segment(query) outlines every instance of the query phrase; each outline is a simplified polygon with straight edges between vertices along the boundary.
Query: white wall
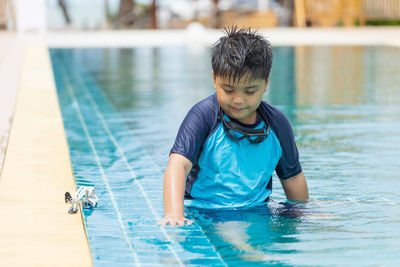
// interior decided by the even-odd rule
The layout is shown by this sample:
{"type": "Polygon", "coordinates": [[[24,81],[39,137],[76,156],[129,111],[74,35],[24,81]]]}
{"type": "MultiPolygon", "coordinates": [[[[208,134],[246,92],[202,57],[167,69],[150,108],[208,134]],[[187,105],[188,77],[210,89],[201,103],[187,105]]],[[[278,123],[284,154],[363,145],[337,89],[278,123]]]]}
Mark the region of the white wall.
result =
{"type": "Polygon", "coordinates": [[[46,0],[17,0],[15,1],[17,32],[34,31],[45,32],[47,28],[46,9],[46,0]]]}

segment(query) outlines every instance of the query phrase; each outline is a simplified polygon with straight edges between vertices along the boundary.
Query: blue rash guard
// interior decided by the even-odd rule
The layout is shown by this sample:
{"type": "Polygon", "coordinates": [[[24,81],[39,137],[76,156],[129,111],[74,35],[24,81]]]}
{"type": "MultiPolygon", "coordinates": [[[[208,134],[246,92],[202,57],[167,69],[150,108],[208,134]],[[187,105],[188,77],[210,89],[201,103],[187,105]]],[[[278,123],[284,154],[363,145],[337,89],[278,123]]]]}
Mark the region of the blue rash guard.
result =
{"type": "Polygon", "coordinates": [[[285,115],[278,109],[263,101],[257,110],[258,118],[255,124],[247,125],[224,115],[226,119],[230,119],[246,127],[254,128],[261,128],[267,123],[271,129],[268,136],[263,142],[256,144],[251,144],[246,138],[239,141],[233,141],[226,136],[222,123],[218,116],[220,107],[215,93],[195,105],[188,113],[181,125],[171,152],[182,155],[191,161],[193,166],[187,178],[185,193],[185,205],[204,208],[251,207],[263,204],[268,200],[272,190],[272,174],[275,170],[280,179],[286,179],[296,175],[302,171],[291,125],[285,115]]]}

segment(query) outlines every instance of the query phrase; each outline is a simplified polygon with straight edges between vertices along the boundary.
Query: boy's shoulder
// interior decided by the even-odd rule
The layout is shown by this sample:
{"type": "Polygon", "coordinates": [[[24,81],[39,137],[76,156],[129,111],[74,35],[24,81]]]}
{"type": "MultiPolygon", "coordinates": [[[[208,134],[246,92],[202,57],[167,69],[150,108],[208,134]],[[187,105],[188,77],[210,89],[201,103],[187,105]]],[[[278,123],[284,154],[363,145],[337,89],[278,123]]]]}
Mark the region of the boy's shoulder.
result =
{"type": "Polygon", "coordinates": [[[215,93],[201,100],[194,105],[189,111],[184,120],[182,124],[186,126],[186,130],[191,130],[197,132],[201,132],[205,131],[207,132],[211,131],[218,117],[219,106],[216,95],[215,93]]]}
{"type": "Polygon", "coordinates": [[[189,111],[180,126],[174,145],[169,153],[177,153],[184,156],[194,164],[199,151],[205,140],[213,128],[218,116],[218,102],[215,94],[214,94],[196,103],[189,111]]]}
{"type": "Polygon", "coordinates": [[[288,131],[292,132],[292,128],[290,123],[288,119],[284,113],[278,108],[264,101],[262,101],[260,105],[259,111],[260,111],[262,116],[266,119],[271,128],[279,135],[284,134],[288,131]]]}
{"type": "Polygon", "coordinates": [[[209,115],[209,112],[214,110],[218,111],[218,103],[216,93],[213,94],[203,99],[198,102],[191,108],[190,112],[194,111],[204,113],[208,113],[209,115]]]}
{"type": "Polygon", "coordinates": [[[283,116],[284,117],[286,117],[284,113],[277,107],[273,105],[268,103],[265,101],[261,101],[260,107],[259,107],[261,111],[265,112],[269,117],[273,119],[277,119],[283,116]]]}
{"type": "Polygon", "coordinates": [[[201,100],[194,105],[189,111],[186,118],[191,121],[196,121],[196,123],[200,123],[204,125],[207,129],[211,130],[211,129],[218,117],[219,106],[216,94],[215,93],[201,100]]]}

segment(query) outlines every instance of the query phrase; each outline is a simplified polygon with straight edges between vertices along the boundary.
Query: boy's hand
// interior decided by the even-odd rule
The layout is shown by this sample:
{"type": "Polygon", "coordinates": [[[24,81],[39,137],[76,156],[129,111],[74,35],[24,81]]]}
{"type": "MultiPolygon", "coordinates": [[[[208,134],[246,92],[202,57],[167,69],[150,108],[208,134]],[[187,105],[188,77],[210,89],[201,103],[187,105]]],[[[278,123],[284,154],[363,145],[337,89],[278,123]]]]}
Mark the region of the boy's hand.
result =
{"type": "Polygon", "coordinates": [[[161,225],[161,226],[165,226],[169,224],[172,227],[178,226],[178,227],[186,225],[189,225],[193,223],[193,221],[188,219],[183,216],[175,216],[169,215],[171,216],[166,216],[157,223],[161,225]]]}

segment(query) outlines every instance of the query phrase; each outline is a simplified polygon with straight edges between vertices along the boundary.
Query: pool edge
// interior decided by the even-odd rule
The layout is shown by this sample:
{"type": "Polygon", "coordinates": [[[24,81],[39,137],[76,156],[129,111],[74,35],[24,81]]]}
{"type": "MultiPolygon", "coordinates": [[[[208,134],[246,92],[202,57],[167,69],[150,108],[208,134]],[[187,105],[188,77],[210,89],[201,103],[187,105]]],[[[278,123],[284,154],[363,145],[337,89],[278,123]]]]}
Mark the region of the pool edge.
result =
{"type": "Polygon", "coordinates": [[[68,205],[64,203],[64,191],[74,192],[76,187],[73,175],[54,81],[50,61],[48,49],[45,45],[33,45],[27,47],[22,69],[18,94],[15,105],[12,125],[10,130],[7,151],[0,180],[0,213],[2,218],[0,225],[0,257],[4,266],[93,266],[92,258],[83,223],[82,214],[78,213],[73,215],[68,214],[68,205]]]}

